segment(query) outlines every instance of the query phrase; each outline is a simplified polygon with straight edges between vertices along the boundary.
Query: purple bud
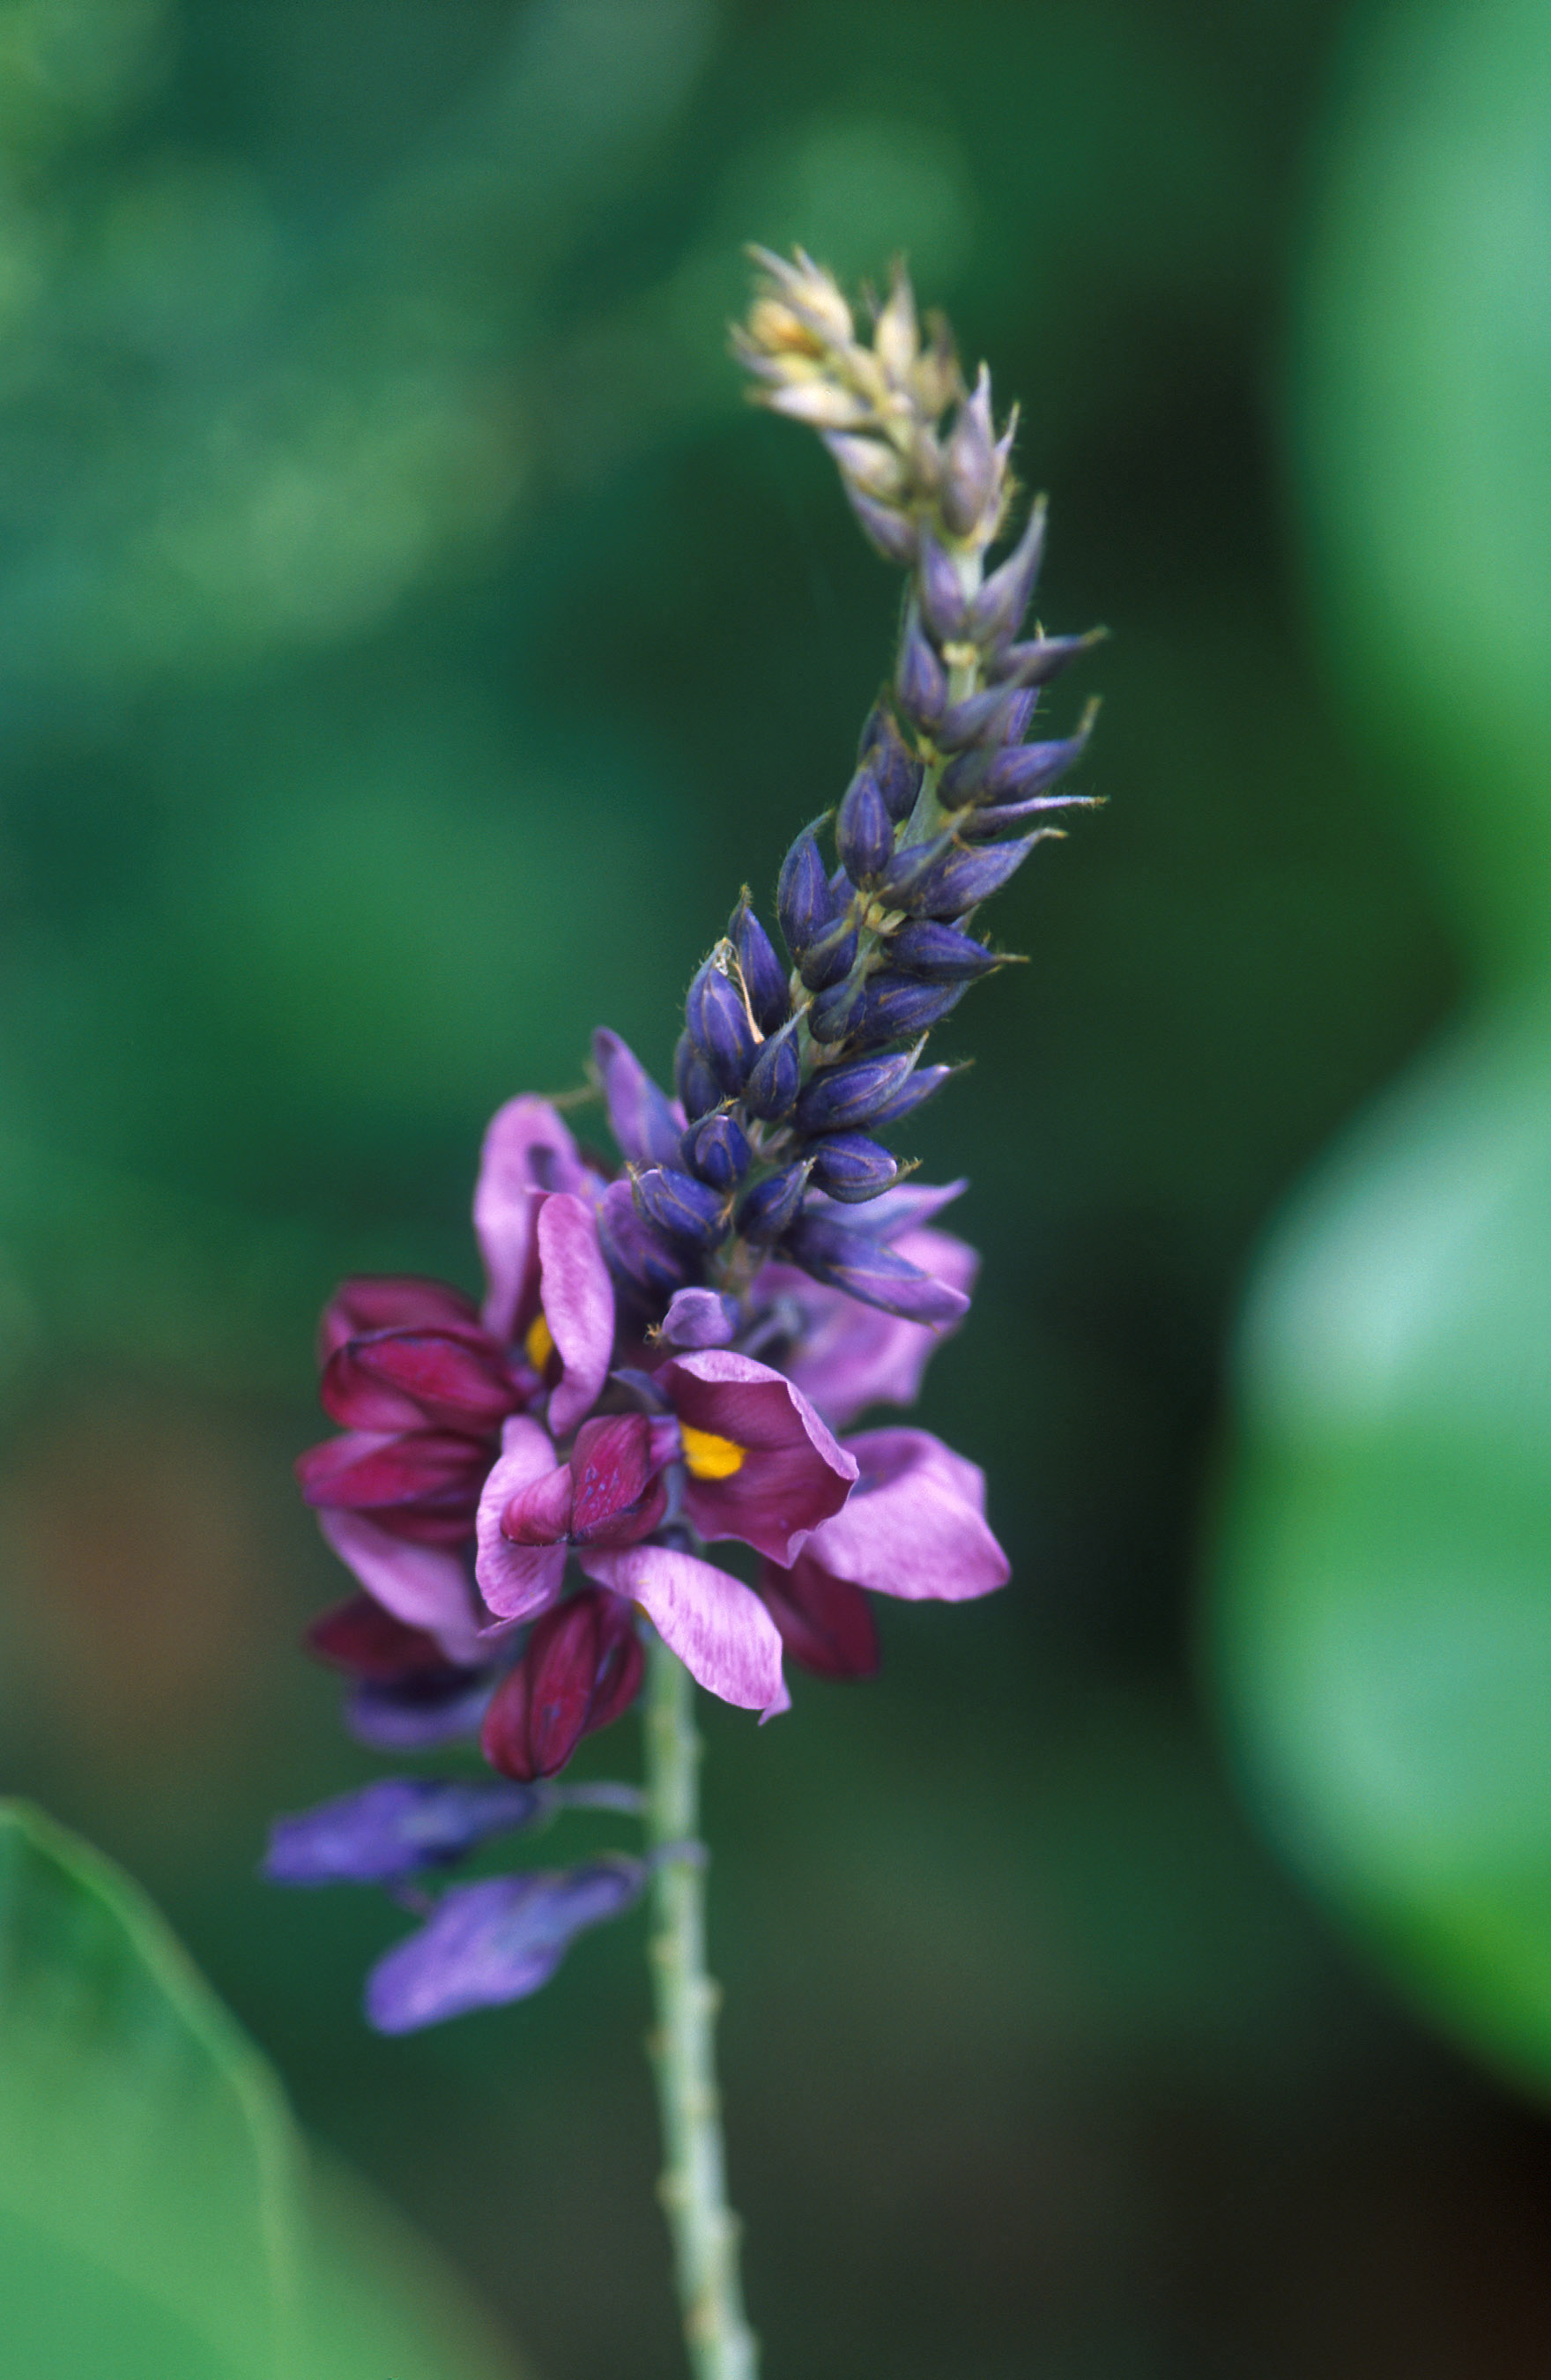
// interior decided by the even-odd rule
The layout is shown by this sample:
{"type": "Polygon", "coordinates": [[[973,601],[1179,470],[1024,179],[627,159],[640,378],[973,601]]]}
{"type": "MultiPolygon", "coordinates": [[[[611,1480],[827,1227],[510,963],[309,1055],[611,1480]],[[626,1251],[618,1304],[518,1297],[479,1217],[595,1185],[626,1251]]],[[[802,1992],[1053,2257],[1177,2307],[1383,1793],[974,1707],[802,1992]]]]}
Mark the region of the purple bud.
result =
{"type": "Polygon", "coordinates": [[[784,1252],[813,1278],[880,1310],[929,1325],[953,1322],[968,1309],[968,1297],[900,1257],[891,1246],[863,1230],[848,1227],[810,1210],[801,1215],[785,1238],[784,1252]]]}
{"type": "MultiPolygon", "coordinates": [[[[564,1767],[581,1739],[620,1717],[638,1693],[644,1671],[644,1655],[628,1604],[623,1598],[588,1586],[550,1609],[535,1623],[522,1657],[500,1686],[489,1708],[481,1732],[481,1747],[489,1762],[505,1776],[528,1782],[556,1774],[564,1767]]],[[[637,1424],[644,1437],[648,1429],[643,1415],[621,1417],[637,1424]]]]}
{"type": "Polygon", "coordinates": [[[848,977],[818,995],[807,1013],[808,1030],[813,1040],[823,1045],[844,1040],[851,1014],[861,991],[861,979],[848,977]]]}
{"type": "Polygon", "coordinates": [[[843,912],[808,943],[799,963],[800,978],[810,990],[821,991],[847,978],[857,953],[857,930],[849,914],[843,912]]]}
{"type": "Polygon", "coordinates": [[[878,1131],[897,1123],[933,1096],[957,1069],[947,1064],[918,1068],[900,1091],[871,1117],[872,1129],[878,1131]]]}
{"type": "Polygon", "coordinates": [[[963,588],[951,557],[927,529],[921,538],[916,587],[922,614],[933,638],[939,646],[957,639],[963,634],[966,619],[966,602],[963,588]]]}
{"type": "Polygon", "coordinates": [[[988,576],[971,601],[969,633],[975,643],[986,648],[1003,644],[1015,635],[1030,601],[1043,557],[1046,528],[1046,506],[1043,497],[1033,504],[1023,534],[1011,554],[988,576]]]}
{"type": "Polygon", "coordinates": [[[935,869],[942,857],[953,847],[956,827],[951,826],[927,842],[901,847],[884,870],[878,887],[878,897],[889,906],[913,906],[911,896],[935,869]]]}
{"type": "Polygon", "coordinates": [[[539,1795],[513,1786],[411,1779],[383,1779],[273,1824],[261,1873],[272,1882],[313,1887],[337,1883],[388,1883],[425,1869],[451,1864],[490,1836],[532,1824],[542,1812],[539,1795]]]}
{"type": "Polygon", "coordinates": [[[374,2030],[392,2034],[404,2034],[479,2008],[508,2002],[530,1994],[550,1979],[577,1933],[622,1914],[643,1892],[648,1871],[642,1862],[612,1855],[562,1872],[527,1872],[455,1887],[444,1894],[430,1920],[377,1962],[368,1981],[366,2012],[374,2030]]]}
{"type": "Polygon", "coordinates": [[[790,1016],[791,1003],[787,978],[765,929],[748,904],[746,893],[733,915],[730,929],[751,1012],[762,1035],[778,1031],[790,1016]]]}
{"type": "Polygon", "coordinates": [[[899,905],[915,914],[956,918],[1005,885],[1041,836],[1037,832],[1022,839],[984,849],[955,849],[946,853],[921,883],[898,895],[899,905]]]}
{"type": "Polygon", "coordinates": [[[721,1195],[677,1169],[656,1168],[638,1172],[632,1178],[636,1210],[649,1225],[689,1248],[704,1248],[716,1245],[727,1232],[727,1218],[721,1195]]]}
{"type": "Polygon", "coordinates": [[[723,1194],[733,1188],[748,1168],[750,1153],[746,1138],[730,1115],[719,1113],[704,1119],[685,1131],[681,1145],[683,1161],[704,1184],[723,1194]]]}
{"type": "Polygon", "coordinates": [[[688,1026],[723,1092],[733,1096],[741,1089],[757,1046],[740,991],[712,959],[697,975],[686,1002],[688,1026]]]}
{"type": "Polygon", "coordinates": [[[913,517],[864,495],[849,477],[842,474],[842,487],[866,536],[883,558],[900,566],[909,566],[915,560],[917,548],[917,530],[913,517]]]}
{"type": "Polygon", "coordinates": [[[891,822],[898,823],[908,818],[918,795],[922,776],[922,766],[908,748],[892,716],[880,707],[873,712],[864,732],[862,757],[878,784],[891,822]]]}
{"type": "Polygon", "coordinates": [[[894,854],[893,824],[878,782],[865,764],[857,770],[842,802],[837,820],[836,839],[842,863],[851,881],[865,888],[875,881],[894,854]]]}
{"type": "Polygon", "coordinates": [[[858,1203],[873,1198],[892,1186],[901,1172],[897,1159],[879,1143],[860,1133],[841,1133],[824,1136],[810,1144],[809,1152],[814,1160],[814,1184],[832,1198],[847,1203],[858,1203]]]}
{"type": "Polygon", "coordinates": [[[1100,806],[1100,797],[1069,793],[1039,795],[1020,802],[973,808],[965,812],[960,831],[965,838],[976,840],[1000,833],[1008,829],[1026,825],[1043,813],[1070,807],[1094,808],[1100,806]]]}
{"type": "Polygon", "coordinates": [[[1103,640],[1106,631],[1095,630],[1084,634],[1050,638],[1039,638],[1009,646],[991,659],[990,671],[999,682],[1036,688],[1053,681],[1095,644],[1103,640]]]}
{"type": "Polygon", "coordinates": [[[664,1342],[677,1348],[698,1348],[729,1345],[736,1335],[742,1318],[736,1299],[706,1288],[690,1288],[679,1291],[673,1299],[660,1331],[664,1342]]]}
{"type": "Polygon", "coordinates": [[[609,1185],[599,1203],[597,1217],[600,1245],[611,1269],[625,1282],[653,1295],[670,1294],[685,1283],[687,1268],[681,1253],[644,1220],[636,1208],[631,1183],[618,1180],[609,1185]]]}
{"type": "Polygon", "coordinates": [[[990,686],[949,707],[934,734],[934,740],[941,751],[956,752],[970,745],[997,745],[1004,741],[1007,719],[1020,698],[1021,689],[1005,686],[990,686]]]}
{"type": "Polygon", "coordinates": [[[870,978],[851,1019],[847,1038],[855,1047],[874,1046],[904,1035],[922,1035],[952,1009],[967,988],[963,982],[945,986],[924,982],[912,978],[886,973],[870,978]]]}
{"type": "Polygon", "coordinates": [[[944,520],[953,535],[968,537],[979,527],[998,478],[998,458],[991,414],[989,376],[983,364],[974,395],[960,407],[946,451],[944,474],[939,501],[944,520]]]}
{"type": "Polygon", "coordinates": [[[1021,800],[1041,792],[1060,778],[1082,757],[1092,732],[1092,718],[1086,716],[1075,735],[1070,737],[1012,746],[995,754],[979,789],[979,798],[987,802],[1021,800]]]}
{"type": "Polygon", "coordinates": [[[796,1109],[797,1129],[805,1135],[848,1130],[872,1123],[882,1108],[903,1089],[916,1063],[918,1050],[826,1068],[815,1075],[804,1088],[796,1109]]]}
{"type": "Polygon", "coordinates": [[[969,981],[992,970],[1002,962],[977,941],[949,925],[932,920],[915,920],[906,925],[891,940],[889,949],[891,965],[909,974],[937,983],[969,981]]]}
{"type": "Polygon", "coordinates": [[[680,1037],[675,1049],[674,1066],[675,1086],[687,1117],[693,1120],[706,1113],[717,1105],[721,1096],[720,1087],[695,1039],[686,1032],[680,1037]]]}
{"type": "Polygon", "coordinates": [[[744,1238],[757,1242],[774,1241],[787,1231],[800,1211],[811,1168],[810,1160],[788,1165],[752,1188],[745,1197],[737,1212],[737,1229],[744,1238]]]}
{"type": "Polygon", "coordinates": [[[941,662],[924,633],[916,606],[913,602],[908,612],[897,665],[896,688],[901,707],[906,716],[924,727],[932,728],[942,714],[947,703],[947,678],[941,662]]]}
{"type": "Polygon", "coordinates": [[[779,1122],[790,1112],[801,1086],[801,1061],[795,1041],[787,1031],[764,1042],[748,1075],[743,1095],[744,1105],[755,1115],[768,1122],[779,1122]]]}
{"type": "Polygon", "coordinates": [[[797,836],[782,862],[777,891],[778,919],[784,938],[794,958],[800,958],[813,940],[830,923],[836,906],[811,825],[797,836]]]}
{"type": "Polygon", "coordinates": [[[612,1134],[627,1161],[643,1162],[670,1162],[675,1153],[681,1127],[669,1100],[618,1036],[604,1028],[593,1033],[593,1062],[603,1091],[612,1134]]]}

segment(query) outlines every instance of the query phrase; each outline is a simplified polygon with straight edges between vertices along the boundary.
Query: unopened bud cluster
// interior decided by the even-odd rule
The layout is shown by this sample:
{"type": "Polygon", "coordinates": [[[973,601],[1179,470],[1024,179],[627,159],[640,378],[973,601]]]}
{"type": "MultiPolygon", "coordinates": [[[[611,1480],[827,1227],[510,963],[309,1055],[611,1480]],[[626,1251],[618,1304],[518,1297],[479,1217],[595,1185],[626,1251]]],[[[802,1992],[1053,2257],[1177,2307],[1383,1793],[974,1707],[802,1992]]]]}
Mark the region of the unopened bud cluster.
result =
{"type": "Polygon", "coordinates": [[[1093,711],[1065,738],[1030,739],[1040,694],[1094,639],[1021,634],[1042,558],[1046,511],[1036,502],[1008,555],[988,575],[984,563],[1014,503],[1010,456],[1015,417],[997,431],[986,368],[968,392],[946,325],[936,320],[924,339],[903,267],[864,342],[836,281],[800,252],[793,263],[758,250],[765,277],[733,342],[759,401],[819,429],[864,527],[878,550],[911,572],[892,689],[866,720],[854,772],[832,817],[834,861],[819,846],[828,815],[801,831],[781,868],[775,911],[791,965],[784,966],[746,894],[691,986],[674,1069],[685,1130],[664,1099],[651,1112],[628,1210],[604,1215],[607,1254],[648,1319],[676,1343],[728,1343],[747,1323],[739,1302],[771,1253],[851,1295],[912,1319],[936,1320],[930,1284],[878,1236],[836,1218],[834,1205],[862,1207],[894,1186],[906,1170],[878,1136],[936,1092],[952,1069],[920,1063],[927,1033],[1000,959],[975,929],[976,911],[1054,829],[1046,815],[1082,797],[1051,790],[1084,750],[1093,711]]]}

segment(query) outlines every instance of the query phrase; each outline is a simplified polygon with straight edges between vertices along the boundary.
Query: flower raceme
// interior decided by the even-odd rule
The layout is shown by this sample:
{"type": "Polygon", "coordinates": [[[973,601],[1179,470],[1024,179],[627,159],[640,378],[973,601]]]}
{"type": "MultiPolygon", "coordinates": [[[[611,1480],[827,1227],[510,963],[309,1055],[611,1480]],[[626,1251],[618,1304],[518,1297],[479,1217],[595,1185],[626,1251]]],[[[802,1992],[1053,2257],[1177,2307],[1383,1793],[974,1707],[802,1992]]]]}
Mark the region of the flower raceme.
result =
{"type": "MultiPolygon", "coordinates": [[[[1043,504],[1012,533],[1012,421],[997,431],[985,370],[970,391],[941,325],[924,342],[903,272],[864,339],[837,285],[801,253],[792,264],[758,252],[765,278],[735,347],[761,402],[819,429],[866,536],[909,577],[897,664],[831,815],[803,826],[783,860],[773,901],[785,962],[745,891],[688,989],[670,1095],[612,1031],[594,1034],[591,1072],[621,1162],[582,1149],[555,1104],[528,1094],[503,1105],[486,1132],[472,1209],[485,1295],[408,1276],[345,1281],[321,1325],[321,1403],[341,1432],[299,1458],[301,1490],[359,1591],[313,1625],[312,1648],[351,1680],[346,1721],[370,1744],[406,1751],[472,1735],[504,1782],[461,1800],[404,1791],[285,1823],[270,1871],[286,1881],[370,1870],[398,1888],[515,1821],[583,1740],[627,1709],[642,1682],[644,1622],[711,1694],[768,1718],[789,1707],[782,1658],[825,1677],[863,1678],[878,1666],[872,1596],[963,1600],[1007,1580],[976,1467],[915,1427],[852,1429],[870,1407],[914,1402],[933,1348],[966,1314],[979,1259],[938,1220],[965,1184],[923,1185],[885,1142],[954,1072],[922,1061],[930,1031],[1001,958],[979,930],[978,909],[1055,831],[1045,815],[1079,798],[1052,789],[1083,755],[1092,711],[1067,735],[1034,735],[1039,700],[1093,639],[1021,633],[1045,548],[1043,504]],[[749,1549],[753,1585],[712,1556],[724,1544],[749,1549]]],[[[375,2022],[394,2030],[537,1986],[576,1930],[635,1899],[647,1869],[615,1866],[455,1888],[381,1971],[369,2000],[375,2022]]]]}

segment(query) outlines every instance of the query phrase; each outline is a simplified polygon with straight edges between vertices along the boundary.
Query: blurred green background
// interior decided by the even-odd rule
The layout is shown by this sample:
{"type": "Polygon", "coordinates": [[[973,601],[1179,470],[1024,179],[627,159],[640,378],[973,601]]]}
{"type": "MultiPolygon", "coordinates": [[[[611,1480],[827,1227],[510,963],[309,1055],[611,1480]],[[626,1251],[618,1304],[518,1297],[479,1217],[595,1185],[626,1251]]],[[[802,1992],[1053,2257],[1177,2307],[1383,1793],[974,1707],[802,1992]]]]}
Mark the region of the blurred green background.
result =
{"type": "MultiPolygon", "coordinates": [[[[1395,2380],[1544,2374],[1551,2357],[1551,2128],[1446,2040],[1448,2026],[1511,2081],[1551,2084],[1550,1167],[1545,908],[1551,783],[1551,18],[1544,0],[1357,12],[1339,0],[0,0],[0,1346],[5,1418],[0,1774],[130,1867],[285,2075],[312,2131],[377,2180],[478,2284],[551,2380],[660,2380],[678,2367],[653,2162],[638,1922],[588,1941],[545,1996],[405,2043],[374,2041],[357,2014],[361,1967],[403,1925],[380,1900],[278,1895],[253,1879],[266,1817],[370,1775],[295,1636],[340,1584],[288,1476],[313,1436],[311,1323],[340,1273],[406,1266],[473,1281],[467,1205],[481,1124],[503,1097],[573,1084],[594,1021],[666,1066],[682,990],[745,878],[764,896],[794,826],[836,797],[891,644],[895,582],[861,544],[815,442],[745,407],[722,346],[750,237],[878,274],[895,247],[1023,413],[1022,469],[1053,499],[1047,621],[1116,632],[1084,680],[1106,703],[1084,782],[1109,801],[1002,896],[998,933],[1032,960],[975,993],[942,1041],[976,1061],[915,1135],[928,1170],[973,1175],[960,1226],[987,1251],[973,1323],[936,1361],[922,1417],[986,1465],[1016,1583],[980,1607],[887,1610],[885,1677],[861,1691],[806,1682],[777,1728],[708,1712],[715,1933],[733,2183],[769,2369],[814,2380],[1395,2380]],[[1368,1123],[1274,1242],[1232,1390],[1234,1322],[1261,1237],[1310,1162],[1467,1002],[1473,1021],[1368,1123]]],[[[629,1727],[588,1748],[595,1773],[636,1757],[629,1727]]]]}

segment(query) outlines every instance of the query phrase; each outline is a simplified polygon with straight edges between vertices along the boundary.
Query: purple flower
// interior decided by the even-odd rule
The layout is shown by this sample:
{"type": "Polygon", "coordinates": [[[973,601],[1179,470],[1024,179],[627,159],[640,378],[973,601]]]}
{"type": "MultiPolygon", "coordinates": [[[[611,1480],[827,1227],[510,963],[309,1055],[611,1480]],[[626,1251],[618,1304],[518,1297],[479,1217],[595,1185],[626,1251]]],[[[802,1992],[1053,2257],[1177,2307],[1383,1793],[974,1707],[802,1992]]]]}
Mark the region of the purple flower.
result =
{"type": "Polygon", "coordinates": [[[642,1893],[648,1874],[644,1863],[615,1856],[589,1862],[567,1871],[515,1875],[453,1888],[444,1894],[429,1921],[380,1961],[369,1977],[365,2005],[369,2021],[380,2033],[403,2034],[481,2007],[502,2004],[529,1995],[550,1979],[577,1933],[624,1913],[642,1893]]]}
{"type": "MultiPolygon", "coordinates": [[[[761,1269],[750,1294],[762,1305],[784,1300],[802,1317],[803,1330],[784,1358],[783,1367],[832,1429],[844,1427],[873,1403],[910,1406],[917,1400],[927,1360],[957,1323],[926,1324],[889,1314],[818,1282],[794,1267],[773,1262],[761,1269]]],[[[951,1234],[887,1217],[894,1228],[880,1232],[908,1262],[967,1300],[978,1270],[979,1256],[969,1245],[951,1234]]],[[[869,1220],[895,1196],[919,1196],[919,1192],[889,1193],[867,1210],[869,1220]]]]}
{"type": "Polygon", "coordinates": [[[638,1692],[644,1673],[644,1654],[629,1608],[616,1596],[586,1587],[546,1613],[535,1625],[522,1657],[495,1693],[483,1720],[480,1746],[491,1764],[508,1777],[527,1781],[558,1774],[582,1738],[609,1725],[627,1709],[638,1692]]]}
{"type": "Polygon", "coordinates": [[[588,1196],[592,1179],[563,1121],[549,1102],[527,1093],[503,1105],[486,1130],[472,1216],[489,1285],[483,1311],[484,1325],[504,1344],[516,1338],[520,1316],[526,1317],[536,1305],[538,1261],[534,1244],[538,1195],[551,1192],[588,1196]]]}
{"type": "Polygon", "coordinates": [[[510,1783],[473,1783],[417,1779],[384,1779],[273,1823],[262,1874],[273,1882],[311,1887],[338,1883],[392,1883],[422,1870],[452,1864],[492,1834],[530,1826],[543,1810],[543,1797],[530,1788],[510,1783]]]}
{"type": "Polygon", "coordinates": [[[450,1662],[468,1666],[479,1658],[479,1620],[466,1564],[460,1555],[444,1548],[406,1541],[357,1512],[326,1511],[320,1513],[320,1525],[326,1541],[371,1597],[397,1621],[433,1638],[450,1662]]]}
{"type": "Polygon", "coordinates": [[[619,1550],[594,1549],[580,1556],[580,1565],[590,1581],[637,1605],[697,1682],[727,1703],[772,1716],[789,1706],[782,1674],[782,1639],[766,1609],[756,1594],[730,1574],[687,1552],[655,1543],[619,1550]]]}
{"type": "Polygon", "coordinates": [[[806,1398],[786,1376],[732,1350],[713,1349],[673,1357],[654,1375],[654,1384],[671,1402],[678,1421],[686,1477],[685,1511],[702,1539],[740,1539],[776,1560],[789,1560],[812,1531],[842,1506],[857,1471],[806,1398]]]}

